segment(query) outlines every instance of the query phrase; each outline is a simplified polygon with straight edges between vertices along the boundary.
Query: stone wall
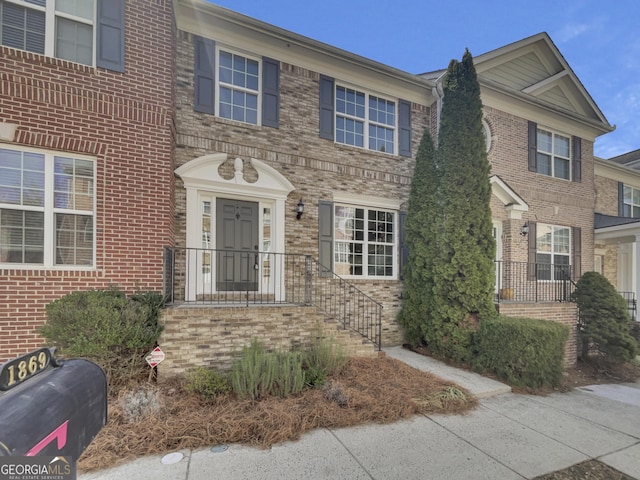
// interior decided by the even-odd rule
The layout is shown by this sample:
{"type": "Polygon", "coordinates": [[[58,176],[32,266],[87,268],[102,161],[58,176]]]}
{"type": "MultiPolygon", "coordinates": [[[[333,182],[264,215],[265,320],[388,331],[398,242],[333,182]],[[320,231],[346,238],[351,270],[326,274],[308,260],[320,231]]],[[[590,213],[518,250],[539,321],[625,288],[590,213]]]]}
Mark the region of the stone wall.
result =
{"type": "Polygon", "coordinates": [[[324,316],[313,307],[279,306],[243,307],[180,306],[167,308],[162,311],[161,322],[165,328],[159,343],[167,358],[158,367],[159,380],[164,380],[172,376],[182,374],[188,369],[200,366],[211,367],[225,371],[231,368],[234,359],[238,357],[244,347],[249,345],[255,337],[269,349],[288,349],[309,344],[318,337],[334,340],[348,356],[372,357],[378,355],[375,346],[356,333],[339,328],[338,324],[325,320],[324,316]]]}

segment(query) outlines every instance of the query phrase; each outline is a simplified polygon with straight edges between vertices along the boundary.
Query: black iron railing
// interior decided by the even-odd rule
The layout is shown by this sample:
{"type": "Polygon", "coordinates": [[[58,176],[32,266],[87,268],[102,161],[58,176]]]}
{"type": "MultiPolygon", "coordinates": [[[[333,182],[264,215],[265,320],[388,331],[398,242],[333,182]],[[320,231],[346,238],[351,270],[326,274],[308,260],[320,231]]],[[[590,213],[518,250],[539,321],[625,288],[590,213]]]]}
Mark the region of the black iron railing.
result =
{"type": "Polygon", "coordinates": [[[633,321],[636,321],[637,317],[637,304],[636,299],[635,292],[619,292],[622,297],[624,298],[627,303],[630,316],[633,321]]]}
{"type": "Polygon", "coordinates": [[[281,253],[170,247],[165,247],[164,283],[165,293],[169,304],[234,305],[259,305],[278,304],[311,305],[316,307],[345,328],[355,331],[371,341],[379,348],[381,347],[381,328],[382,306],[355,286],[317,263],[311,256],[281,253]]]}
{"type": "Polygon", "coordinates": [[[572,295],[575,289],[575,282],[572,276],[572,266],[563,264],[532,263],[526,262],[496,261],[496,301],[501,302],[509,301],[522,302],[548,302],[552,301],[565,302],[572,301],[572,295]]]}

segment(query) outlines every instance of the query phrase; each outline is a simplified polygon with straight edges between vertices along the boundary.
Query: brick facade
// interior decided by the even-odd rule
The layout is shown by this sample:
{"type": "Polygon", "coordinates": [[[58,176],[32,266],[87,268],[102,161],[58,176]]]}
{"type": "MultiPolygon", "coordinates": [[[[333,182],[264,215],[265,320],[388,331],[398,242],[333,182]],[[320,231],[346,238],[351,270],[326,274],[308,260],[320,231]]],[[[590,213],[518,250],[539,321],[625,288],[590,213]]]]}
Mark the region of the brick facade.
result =
{"type": "Polygon", "coordinates": [[[249,308],[242,307],[180,306],[163,310],[162,323],[166,326],[160,342],[167,359],[158,367],[159,380],[163,380],[198,366],[210,366],[223,370],[229,370],[241,350],[255,338],[269,349],[285,349],[308,346],[318,337],[334,342],[347,356],[373,357],[378,354],[371,342],[363,342],[363,338],[347,330],[338,329],[334,323],[325,321],[323,315],[318,313],[314,307],[279,306],[268,306],[249,308]]]}
{"type": "MultiPolygon", "coordinates": [[[[277,227],[283,234],[279,253],[319,256],[320,203],[325,201],[372,207],[377,201],[396,213],[395,236],[398,232],[398,213],[406,209],[415,159],[337,143],[319,136],[321,75],[326,75],[345,85],[394,101],[399,111],[403,98],[410,104],[412,155],[416,154],[423,132],[436,132],[438,106],[435,81],[413,76],[293,34],[287,43],[272,27],[203,2],[197,8],[182,0],[129,0],[126,7],[126,73],[118,73],[0,47],[0,120],[19,125],[13,144],[55,152],[81,153],[96,161],[96,264],[94,269],[1,269],[0,292],[8,300],[0,305],[0,361],[41,345],[35,329],[44,322],[44,305],[70,291],[118,286],[128,290],[163,290],[163,246],[200,247],[202,228],[194,222],[194,193],[253,201],[260,196],[246,195],[259,178],[254,163],[266,167],[289,188],[277,227]],[[195,33],[230,49],[278,64],[279,128],[232,121],[194,110],[195,33]],[[226,157],[218,171],[224,180],[232,180],[238,167],[243,180],[220,191],[210,188],[213,182],[189,185],[177,170],[192,165],[194,160],[226,157]],[[296,204],[304,199],[304,215],[296,220],[296,204]]],[[[502,260],[524,262],[528,261],[528,239],[519,233],[525,221],[581,228],[581,271],[593,270],[595,193],[593,137],[601,134],[596,127],[576,126],[562,114],[524,102],[512,107],[483,92],[484,118],[490,128],[492,140],[489,156],[493,172],[529,206],[521,218],[510,215],[504,202],[493,196],[491,206],[494,220],[501,222],[502,260]],[[529,119],[571,136],[586,131],[591,138],[582,138],[582,179],[577,183],[530,172],[527,167],[529,119]]],[[[224,309],[173,307],[162,314],[167,328],[161,340],[171,355],[164,369],[177,372],[199,363],[229,365],[232,348],[239,349],[257,334],[277,345],[311,336],[319,320],[305,309],[252,308],[224,309]]],[[[356,287],[383,305],[382,345],[398,345],[405,339],[396,319],[401,305],[401,282],[397,274],[392,278],[348,278],[356,287]]],[[[570,306],[503,304],[501,311],[575,324],[575,310],[570,306]]]]}
{"type": "Polygon", "coordinates": [[[35,332],[45,319],[44,307],[49,302],[72,291],[118,286],[131,292],[137,289],[160,291],[162,284],[162,246],[173,243],[173,206],[171,201],[173,190],[173,47],[170,33],[173,27],[172,1],[168,0],[127,1],[125,17],[126,38],[125,53],[125,74],[96,68],[0,46],[0,121],[18,124],[16,135],[12,144],[60,154],[84,154],[95,160],[96,176],[96,266],[90,270],[64,269],[2,268],[0,274],[0,362],[41,345],[44,340],[35,332]]]}
{"type": "Polygon", "coordinates": [[[582,244],[582,254],[581,272],[593,270],[593,256],[585,253],[593,251],[593,240],[595,193],[593,142],[582,139],[582,180],[578,182],[559,179],[529,171],[527,163],[527,119],[506,113],[490,107],[484,107],[484,114],[492,130],[493,141],[489,153],[489,159],[492,167],[491,174],[497,175],[505,182],[527,203],[529,210],[523,214],[522,219],[508,219],[504,207],[494,199],[491,204],[494,218],[503,220],[503,260],[522,262],[527,262],[527,239],[520,235],[520,228],[527,221],[556,225],[581,228],[582,244]]]}
{"type": "MultiPolygon", "coordinates": [[[[242,158],[246,165],[252,158],[261,161],[274,168],[296,186],[286,202],[285,237],[285,252],[308,255],[318,259],[318,201],[333,200],[335,193],[345,192],[352,195],[385,197],[406,205],[413,168],[413,159],[338,144],[318,137],[319,118],[318,105],[319,72],[282,62],[280,74],[280,128],[267,128],[233,122],[207,114],[195,112],[193,108],[193,87],[194,40],[191,34],[179,32],[177,38],[177,144],[176,167],[196,158],[213,153],[223,153],[228,155],[230,165],[235,158],[242,158]],[[298,222],[295,218],[295,207],[300,198],[304,199],[305,213],[298,222]]],[[[384,345],[397,345],[403,342],[402,332],[395,319],[400,306],[401,285],[398,280],[369,280],[349,279],[351,283],[383,305],[382,341],[384,345]]],[[[431,110],[428,106],[412,103],[412,137],[414,154],[424,130],[430,128],[431,110]]],[[[176,184],[176,241],[179,246],[184,244],[186,224],[186,197],[182,182],[178,177],[176,184]]]]}

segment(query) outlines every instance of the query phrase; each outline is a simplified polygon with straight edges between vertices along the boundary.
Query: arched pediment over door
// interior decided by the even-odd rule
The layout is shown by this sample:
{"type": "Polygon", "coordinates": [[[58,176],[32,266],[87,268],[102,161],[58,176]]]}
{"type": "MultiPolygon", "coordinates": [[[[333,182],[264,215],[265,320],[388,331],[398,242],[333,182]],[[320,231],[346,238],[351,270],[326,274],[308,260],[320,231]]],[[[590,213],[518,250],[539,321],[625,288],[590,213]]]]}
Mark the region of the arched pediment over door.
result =
{"type": "MultiPolygon", "coordinates": [[[[256,159],[244,160],[240,158],[230,160],[227,154],[217,153],[196,158],[177,168],[175,172],[182,180],[186,191],[186,231],[185,246],[193,250],[188,250],[188,255],[198,257],[188,259],[189,279],[195,271],[198,277],[193,279],[197,296],[202,294],[201,290],[213,292],[245,289],[258,290],[274,286],[261,284],[263,270],[277,258],[273,255],[284,253],[285,243],[285,203],[288,196],[295,188],[289,180],[274,168],[256,159]],[[208,272],[209,277],[200,278],[200,271],[208,272]],[[221,267],[223,256],[229,267],[221,267]]],[[[193,297],[193,293],[185,296],[193,297]]]]}

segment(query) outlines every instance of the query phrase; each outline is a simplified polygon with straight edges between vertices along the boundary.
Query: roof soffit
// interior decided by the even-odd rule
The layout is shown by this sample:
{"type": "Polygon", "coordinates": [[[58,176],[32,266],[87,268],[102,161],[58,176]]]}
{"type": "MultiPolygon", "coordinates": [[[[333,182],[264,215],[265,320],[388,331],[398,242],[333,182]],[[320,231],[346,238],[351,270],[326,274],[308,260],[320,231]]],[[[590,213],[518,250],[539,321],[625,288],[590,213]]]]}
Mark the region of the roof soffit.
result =
{"type": "Polygon", "coordinates": [[[193,34],[213,39],[223,45],[255,55],[263,55],[314,71],[333,76],[339,80],[348,80],[360,86],[388,95],[390,91],[397,93],[398,97],[429,106],[434,100],[431,95],[432,81],[312,39],[202,0],[174,0],[176,20],[178,29],[193,34]]]}

